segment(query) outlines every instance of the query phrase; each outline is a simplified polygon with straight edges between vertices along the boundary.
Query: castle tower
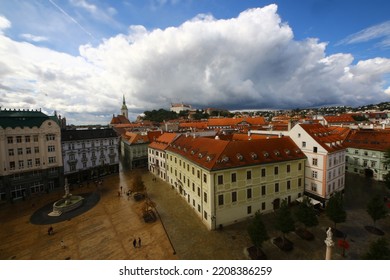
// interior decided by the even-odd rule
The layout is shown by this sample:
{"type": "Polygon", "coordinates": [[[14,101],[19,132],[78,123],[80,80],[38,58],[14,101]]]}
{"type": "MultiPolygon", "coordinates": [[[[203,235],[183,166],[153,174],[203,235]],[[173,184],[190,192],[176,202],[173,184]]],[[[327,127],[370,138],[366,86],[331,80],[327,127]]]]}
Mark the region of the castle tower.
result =
{"type": "Polygon", "coordinates": [[[121,109],[121,115],[125,116],[128,120],[128,108],[127,108],[125,100],[125,96],[123,94],[123,103],[121,109]]]}

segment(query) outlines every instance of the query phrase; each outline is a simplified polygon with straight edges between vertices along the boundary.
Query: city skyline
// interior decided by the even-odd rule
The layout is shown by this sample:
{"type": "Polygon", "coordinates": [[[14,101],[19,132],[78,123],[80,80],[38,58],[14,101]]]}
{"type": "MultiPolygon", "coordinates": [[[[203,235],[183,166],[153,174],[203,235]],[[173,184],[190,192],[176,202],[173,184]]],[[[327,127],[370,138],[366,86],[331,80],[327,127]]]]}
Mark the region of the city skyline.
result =
{"type": "Polygon", "coordinates": [[[298,6],[288,1],[202,1],[180,0],[120,1],[110,2],[86,0],[49,1],[7,1],[0,3],[0,108],[40,109],[51,115],[55,110],[73,124],[108,123],[113,114],[119,114],[123,94],[129,109],[129,118],[133,120],[144,111],[168,106],[172,102],[185,102],[197,107],[221,107],[232,110],[272,108],[316,107],[330,105],[355,106],[388,101],[390,92],[390,21],[386,12],[390,4],[385,1],[300,1],[298,6]]]}

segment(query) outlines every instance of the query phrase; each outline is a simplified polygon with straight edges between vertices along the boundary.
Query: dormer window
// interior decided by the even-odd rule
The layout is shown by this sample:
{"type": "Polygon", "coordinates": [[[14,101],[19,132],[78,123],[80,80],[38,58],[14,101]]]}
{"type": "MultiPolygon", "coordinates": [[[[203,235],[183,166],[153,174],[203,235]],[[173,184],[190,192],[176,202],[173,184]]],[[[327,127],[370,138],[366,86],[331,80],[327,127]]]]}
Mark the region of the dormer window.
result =
{"type": "Polygon", "coordinates": [[[277,150],[275,150],[274,153],[276,156],[280,156],[280,152],[277,150]]]}
{"type": "Polygon", "coordinates": [[[290,155],[290,153],[291,153],[289,149],[285,149],[285,153],[288,155],[290,155]]]}
{"type": "Polygon", "coordinates": [[[258,158],[257,154],[253,152],[251,154],[252,159],[255,160],[258,158]]]}
{"type": "Polygon", "coordinates": [[[221,161],[226,163],[227,162],[229,161],[229,157],[225,156],[223,156],[221,161]]]}
{"type": "Polygon", "coordinates": [[[268,158],[269,157],[269,153],[265,151],[264,150],[263,154],[265,158],[268,158]]]}
{"type": "Polygon", "coordinates": [[[239,161],[242,161],[243,160],[243,156],[239,153],[238,152],[236,156],[239,161]]]}

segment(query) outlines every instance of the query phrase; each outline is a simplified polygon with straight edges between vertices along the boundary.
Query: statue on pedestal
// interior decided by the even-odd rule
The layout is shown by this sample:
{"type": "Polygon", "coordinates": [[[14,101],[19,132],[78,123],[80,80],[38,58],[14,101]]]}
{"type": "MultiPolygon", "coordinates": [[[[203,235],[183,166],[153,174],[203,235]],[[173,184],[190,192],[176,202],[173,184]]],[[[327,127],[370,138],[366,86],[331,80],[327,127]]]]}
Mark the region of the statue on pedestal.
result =
{"type": "Polygon", "coordinates": [[[334,247],[333,235],[332,229],[330,226],[326,232],[327,236],[324,242],[325,242],[326,246],[327,246],[326,251],[326,260],[331,260],[332,250],[333,245],[334,247]]]}

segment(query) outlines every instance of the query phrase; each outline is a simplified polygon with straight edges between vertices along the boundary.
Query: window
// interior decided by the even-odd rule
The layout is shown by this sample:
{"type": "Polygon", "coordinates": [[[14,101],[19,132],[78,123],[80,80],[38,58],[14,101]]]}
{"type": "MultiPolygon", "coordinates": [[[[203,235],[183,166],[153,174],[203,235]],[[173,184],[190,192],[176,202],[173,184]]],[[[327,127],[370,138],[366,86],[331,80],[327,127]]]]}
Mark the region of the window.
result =
{"type": "Polygon", "coordinates": [[[18,148],[17,151],[18,155],[22,155],[23,153],[23,149],[22,148],[18,148]]]}
{"type": "Polygon", "coordinates": [[[200,172],[201,171],[197,170],[197,178],[200,178],[200,172]]]}
{"type": "Polygon", "coordinates": [[[286,168],[287,169],[287,173],[290,173],[291,169],[291,166],[288,164],[286,168]]]}
{"type": "Polygon", "coordinates": [[[47,136],[46,134],[46,139],[47,141],[51,141],[55,140],[55,135],[53,134],[48,134],[47,136]]]}
{"type": "Polygon", "coordinates": [[[204,202],[207,203],[207,194],[208,193],[204,192],[204,202]]]}
{"type": "Polygon", "coordinates": [[[223,175],[218,175],[218,183],[219,185],[223,184],[223,175]]]}
{"type": "Polygon", "coordinates": [[[48,152],[54,152],[55,150],[55,146],[51,146],[53,145],[49,146],[48,147],[48,152]]]}
{"type": "Polygon", "coordinates": [[[25,136],[25,141],[26,143],[30,142],[30,136],[25,136]]]}
{"type": "Polygon", "coordinates": [[[312,160],[312,164],[313,166],[317,166],[318,164],[318,159],[317,158],[313,158],[312,160]]]}
{"type": "Polygon", "coordinates": [[[237,200],[237,192],[235,191],[234,190],[231,194],[232,198],[232,202],[236,202],[237,200]]]}
{"type": "Polygon", "coordinates": [[[15,170],[15,163],[16,162],[12,161],[10,163],[10,170],[15,170]]]}
{"type": "Polygon", "coordinates": [[[266,176],[266,169],[264,168],[262,169],[261,170],[261,176],[264,177],[266,176]]]}
{"type": "Polygon", "coordinates": [[[35,154],[39,153],[39,147],[34,147],[34,153],[37,153],[35,154]]]}
{"type": "Polygon", "coordinates": [[[237,173],[232,173],[231,176],[231,182],[233,183],[237,181],[236,174],[237,173]]]}
{"type": "Polygon", "coordinates": [[[205,174],[204,173],[203,178],[204,183],[207,183],[207,175],[205,174]]]}
{"type": "Polygon", "coordinates": [[[200,187],[197,188],[197,193],[200,198],[200,187]]]}
{"type": "Polygon", "coordinates": [[[247,177],[246,175],[247,179],[248,180],[252,179],[251,173],[250,169],[248,172],[247,170],[247,177]]]}
{"type": "Polygon", "coordinates": [[[266,209],[266,203],[264,202],[262,202],[261,209],[264,210],[266,209]]]}
{"type": "Polygon", "coordinates": [[[18,143],[22,143],[22,137],[20,136],[16,136],[16,142],[18,143]]]}
{"type": "Polygon", "coordinates": [[[13,149],[9,149],[8,152],[9,156],[13,156],[14,154],[14,150],[13,149]]]}
{"type": "Polygon", "coordinates": [[[224,204],[224,198],[223,194],[219,194],[221,195],[218,195],[218,205],[221,206],[224,204]]]}
{"type": "Polygon", "coordinates": [[[49,164],[56,163],[56,157],[49,157],[48,160],[49,160],[49,164]]]}
{"type": "Polygon", "coordinates": [[[33,166],[32,161],[32,159],[28,159],[27,162],[28,169],[29,168],[31,168],[33,166]]]}
{"type": "Polygon", "coordinates": [[[312,178],[317,179],[318,177],[318,172],[316,171],[312,171],[312,178]]]}
{"type": "Polygon", "coordinates": [[[263,196],[266,195],[266,186],[264,185],[262,186],[261,187],[261,193],[263,196]]]}
{"type": "Polygon", "coordinates": [[[252,209],[251,206],[248,206],[247,209],[247,214],[251,214],[252,213],[252,209]]]}
{"type": "Polygon", "coordinates": [[[33,141],[36,142],[38,142],[38,135],[34,135],[33,137],[33,141]]]}
{"type": "Polygon", "coordinates": [[[311,186],[311,190],[315,192],[317,192],[317,187],[316,183],[313,183],[312,181],[311,186]]]}
{"type": "Polygon", "coordinates": [[[40,158],[36,158],[35,161],[35,166],[40,166],[40,158]]]}
{"type": "Polygon", "coordinates": [[[301,187],[302,185],[302,178],[298,178],[298,187],[301,187]]]}
{"type": "Polygon", "coordinates": [[[275,166],[274,169],[274,175],[278,175],[278,166],[275,166]]]}
{"type": "Polygon", "coordinates": [[[279,192],[279,183],[275,183],[275,193],[279,192]]]}
{"type": "Polygon", "coordinates": [[[290,190],[291,188],[291,182],[289,181],[287,181],[287,190],[290,190]]]}
{"type": "Polygon", "coordinates": [[[317,153],[318,150],[317,147],[313,147],[313,153],[317,153]]]}
{"type": "Polygon", "coordinates": [[[305,148],[306,146],[306,142],[304,140],[302,143],[302,147],[305,148]]]}
{"type": "Polygon", "coordinates": [[[26,154],[31,154],[31,149],[32,148],[28,147],[26,149],[26,154]]]}
{"type": "Polygon", "coordinates": [[[250,188],[248,189],[247,190],[247,199],[253,198],[252,197],[252,189],[250,188]]]}
{"type": "Polygon", "coordinates": [[[206,221],[207,219],[207,213],[208,212],[204,211],[204,217],[206,221]]]}
{"type": "Polygon", "coordinates": [[[19,169],[25,168],[24,167],[24,161],[23,160],[19,160],[18,163],[19,169]]]}
{"type": "Polygon", "coordinates": [[[7,142],[8,144],[12,144],[13,142],[13,137],[7,137],[7,142]]]}
{"type": "Polygon", "coordinates": [[[299,163],[298,165],[298,169],[299,171],[302,170],[302,163],[299,163]]]}

